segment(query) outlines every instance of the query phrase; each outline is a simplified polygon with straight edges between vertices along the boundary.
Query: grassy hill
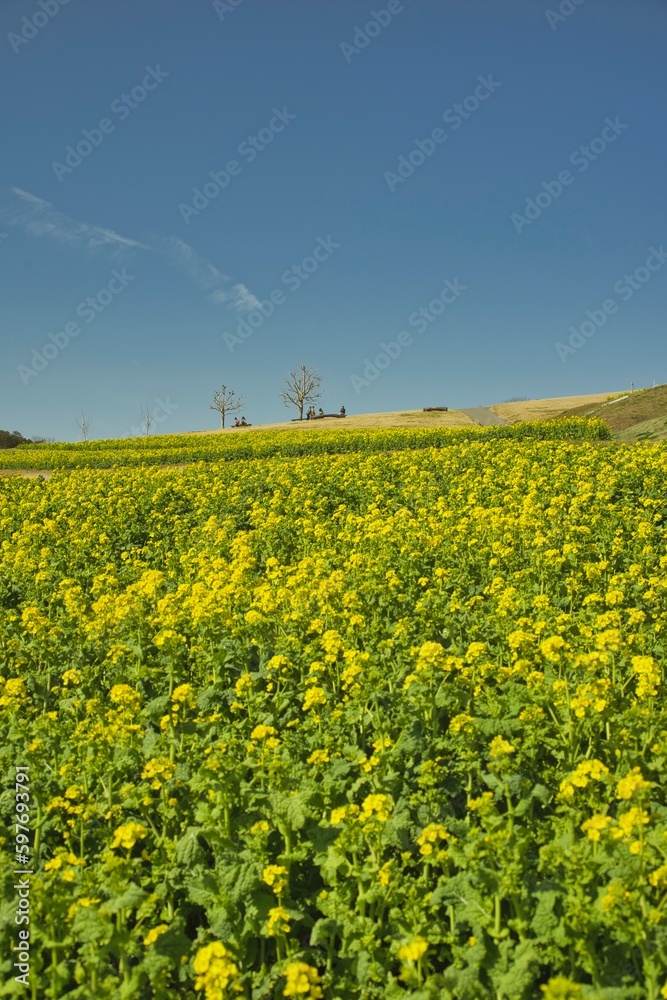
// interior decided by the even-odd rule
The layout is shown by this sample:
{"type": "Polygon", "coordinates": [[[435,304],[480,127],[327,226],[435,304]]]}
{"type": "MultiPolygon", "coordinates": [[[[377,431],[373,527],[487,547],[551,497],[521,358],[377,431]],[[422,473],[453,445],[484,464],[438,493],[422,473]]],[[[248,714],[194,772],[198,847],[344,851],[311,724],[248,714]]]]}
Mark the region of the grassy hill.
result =
{"type": "Polygon", "coordinates": [[[525,400],[493,404],[488,408],[499,417],[509,423],[515,423],[520,421],[548,419],[564,415],[580,415],[609,400],[612,394],[608,392],[575,396],[525,400]]]}
{"type": "Polygon", "coordinates": [[[215,433],[251,433],[255,431],[278,430],[329,430],[333,428],[362,429],[393,427],[455,427],[474,426],[474,421],[460,410],[438,411],[424,412],[420,410],[411,410],[380,413],[362,414],[349,413],[344,419],[331,419],[294,421],[290,420],[272,423],[256,424],[249,428],[230,428],[190,432],[201,435],[215,433]]]}
{"type": "MultiPolygon", "coordinates": [[[[344,420],[331,419],[311,421],[289,421],[258,425],[240,430],[234,429],[233,433],[251,432],[255,430],[282,430],[298,428],[304,430],[321,430],[339,427],[367,429],[393,427],[472,427],[477,423],[462,409],[451,409],[447,412],[415,410],[359,414],[349,413],[344,420]]],[[[559,397],[493,404],[487,408],[508,423],[546,419],[574,412],[578,413],[580,408],[588,409],[609,399],[612,393],[607,392],[586,395],[559,397]]],[[[196,434],[210,434],[212,431],[197,431],[196,434]]],[[[218,429],[215,433],[228,433],[229,429],[222,431],[218,429]]]]}
{"type": "Polygon", "coordinates": [[[601,418],[610,428],[615,439],[629,444],[644,440],[655,441],[667,439],[667,385],[660,385],[653,388],[644,389],[592,405],[585,403],[562,410],[557,416],[595,416],[601,418]]]}

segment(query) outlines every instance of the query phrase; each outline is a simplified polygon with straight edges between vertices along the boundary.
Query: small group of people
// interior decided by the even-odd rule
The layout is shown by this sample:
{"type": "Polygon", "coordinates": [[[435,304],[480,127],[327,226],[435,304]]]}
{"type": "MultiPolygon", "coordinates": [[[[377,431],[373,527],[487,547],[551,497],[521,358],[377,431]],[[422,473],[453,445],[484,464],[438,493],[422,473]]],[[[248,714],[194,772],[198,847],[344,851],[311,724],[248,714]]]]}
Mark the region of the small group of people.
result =
{"type": "MultiPolygon", "coordinates": [[[[325,416],[323,409],[320,407],[317,413],[315,411],[315,407],[311,405],[308,410],[306,414],[306,418],[307,420],[320,418],[325,416]]],[[[341,406],[339,413],[339,416],[343,417],[347,414],[344,406],[341,406]]]]}
{"type": "Polygon", "coordinates": [[[234,427],[247,426],[251,426],[247,422],[245,416],[242,416],[240,421],[238,417],[235,417],[234,422],[234,427]]]}

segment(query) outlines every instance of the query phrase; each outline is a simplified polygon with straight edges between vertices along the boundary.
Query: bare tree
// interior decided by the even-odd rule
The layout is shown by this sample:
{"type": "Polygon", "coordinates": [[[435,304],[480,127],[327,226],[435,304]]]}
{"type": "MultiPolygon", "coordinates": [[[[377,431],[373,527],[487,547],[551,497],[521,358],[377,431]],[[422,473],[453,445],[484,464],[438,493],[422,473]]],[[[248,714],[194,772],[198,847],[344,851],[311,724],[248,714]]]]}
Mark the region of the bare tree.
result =
{"type": "Polygon", "coordinates": [[[153,422],[153,411],[151,410],[150,403],[147,403],[145,407],[143,405],[140,410],[140,428],[144,431],[146,438],[149,436],[151,427],[153,422]]]}
{"type": "Polygon", "coordinates": [[[281,392],[281,396],[286,407],[294,407],[298,410],[299,420],[303,420],[303,411],[305,402],[312,403],[321,396],[320,388],[322,379],[315,369],[301,364],[297,370],[293,370],[284,381],[284,387],[281,392]]]}
{"type": "Polygon", "coordinates": [[[209,408],[219,412],[221,419],[221,427],[225,429],[225,419],[227,414],[239,412],[245,406],[245,399],[223,384],[220,390],[216,390],[214,394],[213,401],[209,408]]]}
{"type": "Polygon", "coordinates": [[[78,415],[74,419],[74,424],[76,428],[78,428],[82,435],[84,441],[88,441],[89,434],[92,427],[93,420],[92,415],[83,409],[82,408],[78,415]]]}

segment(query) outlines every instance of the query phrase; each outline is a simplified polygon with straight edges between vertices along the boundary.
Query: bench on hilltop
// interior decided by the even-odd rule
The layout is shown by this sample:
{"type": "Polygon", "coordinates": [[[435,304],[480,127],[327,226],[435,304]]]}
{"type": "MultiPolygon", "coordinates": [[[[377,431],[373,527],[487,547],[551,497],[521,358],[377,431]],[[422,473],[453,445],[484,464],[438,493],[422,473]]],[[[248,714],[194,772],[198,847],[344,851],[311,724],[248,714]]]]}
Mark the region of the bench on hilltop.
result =
{"type": "Polygon", "coordinates": [[[448,412],[448,407],[424,407],[423,412],[439,411],[444,412],[448,412]]]}
{"type": "Polygon", "coordinates": [[[343,418],[347,415],[338,413],[326,413],[321,415],[317,414],[308,418],[292,418],[292,422],[296,422],[309,421],[327,418],[343,418]]]}

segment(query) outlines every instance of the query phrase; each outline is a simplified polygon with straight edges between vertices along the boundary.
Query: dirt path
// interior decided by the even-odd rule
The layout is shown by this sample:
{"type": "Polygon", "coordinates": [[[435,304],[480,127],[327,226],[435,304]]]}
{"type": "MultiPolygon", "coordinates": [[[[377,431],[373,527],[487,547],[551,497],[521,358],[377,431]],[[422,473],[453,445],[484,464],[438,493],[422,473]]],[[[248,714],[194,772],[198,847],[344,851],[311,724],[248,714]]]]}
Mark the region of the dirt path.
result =
{"type": "Polygon", "coordinates": [[[498,416],[489,409],[485,407],[478,407],[474,408],[467,408],[460,411],[468,416],[478,425],[482,426],[501,425],[505,425],[506,421],[498,416]]]}
{"type": "Polygon", "coordinates": [[[46,479],[50,478],[52,474],[52,470],[41,470],[19,469],[0,469],[0,477],[9,476],[18,476],[26,478],[37,478],[42,477],[46,479]]]}

